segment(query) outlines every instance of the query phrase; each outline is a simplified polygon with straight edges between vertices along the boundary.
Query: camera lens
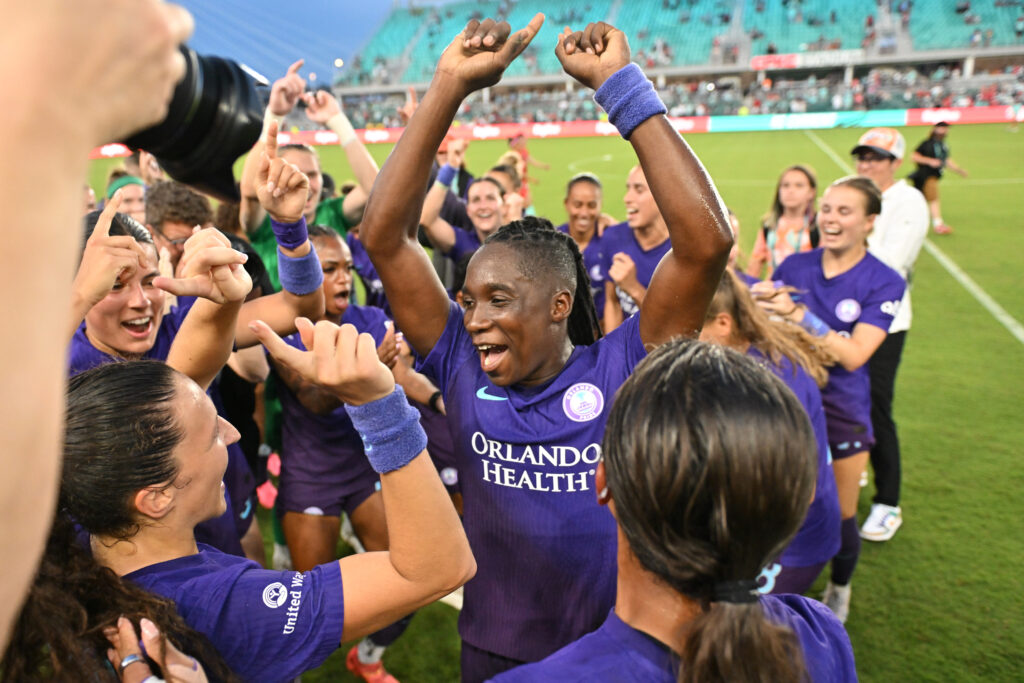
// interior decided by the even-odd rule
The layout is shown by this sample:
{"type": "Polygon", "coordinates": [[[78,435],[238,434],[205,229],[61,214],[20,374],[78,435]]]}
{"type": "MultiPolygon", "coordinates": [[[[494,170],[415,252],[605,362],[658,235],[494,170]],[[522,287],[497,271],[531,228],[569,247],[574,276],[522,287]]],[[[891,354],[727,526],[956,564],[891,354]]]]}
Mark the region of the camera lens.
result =
{"type": "Polygon", "coordinates": [[[128,147],[145,149],[155,155],[164,169],[175,179],[223,200],[236,202],[240,200],[232,169],[235,160],[250,149],[257,140],[262,128],[263,107],[254,80],[236,62],[218,57],[201,56],[184,45],[181,49],[186,61],[186,75],[176,88],[164,121],[129,138],[125,143],[128,147]]]}

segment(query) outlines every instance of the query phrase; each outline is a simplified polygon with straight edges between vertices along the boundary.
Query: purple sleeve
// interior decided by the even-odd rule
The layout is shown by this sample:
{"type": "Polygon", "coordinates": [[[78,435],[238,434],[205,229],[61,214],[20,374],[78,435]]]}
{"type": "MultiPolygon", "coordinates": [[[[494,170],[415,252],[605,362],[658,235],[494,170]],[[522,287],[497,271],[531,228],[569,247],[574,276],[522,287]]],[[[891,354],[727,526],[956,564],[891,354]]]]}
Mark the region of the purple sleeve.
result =
{"type": "Polygon", "coordinates": [[[321,664],[340,644],[344,621],[343,590],[339,563],[331,562],[304,573],[265,570],[252,563],[246,563],[241,571],[224,571],[200,575],[180,585],[174,598],[179,610],[190,626],[207,635],[232,669],[244,680],[289,680],[321,664]]]}
{"type": "Polygon", "coordinates": [[[761,603],[767,618],[774,622],[786,625],[793,629],[801,648],[809,679],[816,683],[840,683],[857,681],[857,676],[853,651],[849,638],[841,622],[820,602],[797,595],[762,596],[761,603]]]}
{"type": "Polygon", "coordinates": [[[906,287],[905,281],[892,269],[879,262],[880,268],[876,280],[877,284],[861,303],[861,313],[856,324],[864,323],[872,325],[888,332],[903,297],[906,287]]]}
{"type": "Polygon", "coordinates": [[[463,310],[456,302],[450,302],[448,319],[444,330],[433,347],[426,356],[417,359],[416,370],[427,375],[436,381],[446,400],[448,400],[448,387],[450,379],[456,369],[476,352],[463,324],[463,310]]]}

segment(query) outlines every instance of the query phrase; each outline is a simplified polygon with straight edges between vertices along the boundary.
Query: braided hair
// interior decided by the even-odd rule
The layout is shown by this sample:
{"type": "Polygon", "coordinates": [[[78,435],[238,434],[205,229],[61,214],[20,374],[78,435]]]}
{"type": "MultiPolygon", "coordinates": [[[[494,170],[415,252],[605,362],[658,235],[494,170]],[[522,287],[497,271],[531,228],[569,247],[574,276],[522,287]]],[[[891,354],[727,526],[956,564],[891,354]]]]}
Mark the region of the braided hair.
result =
{"type": "Polygon", "coordinates": [[[573,287],[573,302],[567,324],[569,339],[573,345],[590,345],[602,336],[600,324],[590,289],[590,279],[577,245],[570,236],[555,229],[549,220],[531,215],[502,226],[485,240],[485,244],[499,243],[506,244],[520,254],[520,268],[523,274],[532,279],[553,272],[573,287]]]}

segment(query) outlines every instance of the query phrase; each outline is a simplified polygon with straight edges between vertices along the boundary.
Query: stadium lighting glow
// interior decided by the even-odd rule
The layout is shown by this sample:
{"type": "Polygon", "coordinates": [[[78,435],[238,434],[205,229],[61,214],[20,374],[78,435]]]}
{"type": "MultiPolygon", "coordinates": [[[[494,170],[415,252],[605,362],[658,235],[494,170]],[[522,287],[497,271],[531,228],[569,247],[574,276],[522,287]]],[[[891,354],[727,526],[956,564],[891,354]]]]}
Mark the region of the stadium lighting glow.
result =
{"type": "Polygon", "coordinates": [[[334,64],[335,68],[342,68],[344,65],[344,60],[341,58],[337,58],[334,60],[334,64]]]}

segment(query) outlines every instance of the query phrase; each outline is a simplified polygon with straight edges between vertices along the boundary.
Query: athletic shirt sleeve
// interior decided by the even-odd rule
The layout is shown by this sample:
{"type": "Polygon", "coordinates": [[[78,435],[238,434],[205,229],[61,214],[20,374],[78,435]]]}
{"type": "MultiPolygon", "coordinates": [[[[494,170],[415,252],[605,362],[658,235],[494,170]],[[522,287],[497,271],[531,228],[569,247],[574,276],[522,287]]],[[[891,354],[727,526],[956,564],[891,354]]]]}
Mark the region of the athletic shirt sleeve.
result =
{"type": "Polygon", "coordinates": [[[252,561],[223,554],[201,544],[199,554],[157,564],[126,576],[134,582],[173,600],[188,625],[208,637],[231,669],[243,679],[272,681],[289,680],[321,664],[340,644],[344,621],[343,591],[339,563],[332,562],[305,572],[264,570],[252,561]]]}
{"type": "Polygon", "coordinates": [[[793,630],[800,644],[809,679],[816,683],[850,683],[858,681],[852,646],[843,625],[822,603],[797,595],[781,595],[777,596],[763,596],[760,601],[766,616],[771,621],[788,626],[793,630]]]}
{"type": "Polygon", "coordinates": [[[898,273],[871,256],[875,262],[873,270],[878,272],[872,280],[876,285],[864,298],[861,302],[861,313],[857,323],[867,323],[888,332],[906,290],[906,283],[898,273]]]}

